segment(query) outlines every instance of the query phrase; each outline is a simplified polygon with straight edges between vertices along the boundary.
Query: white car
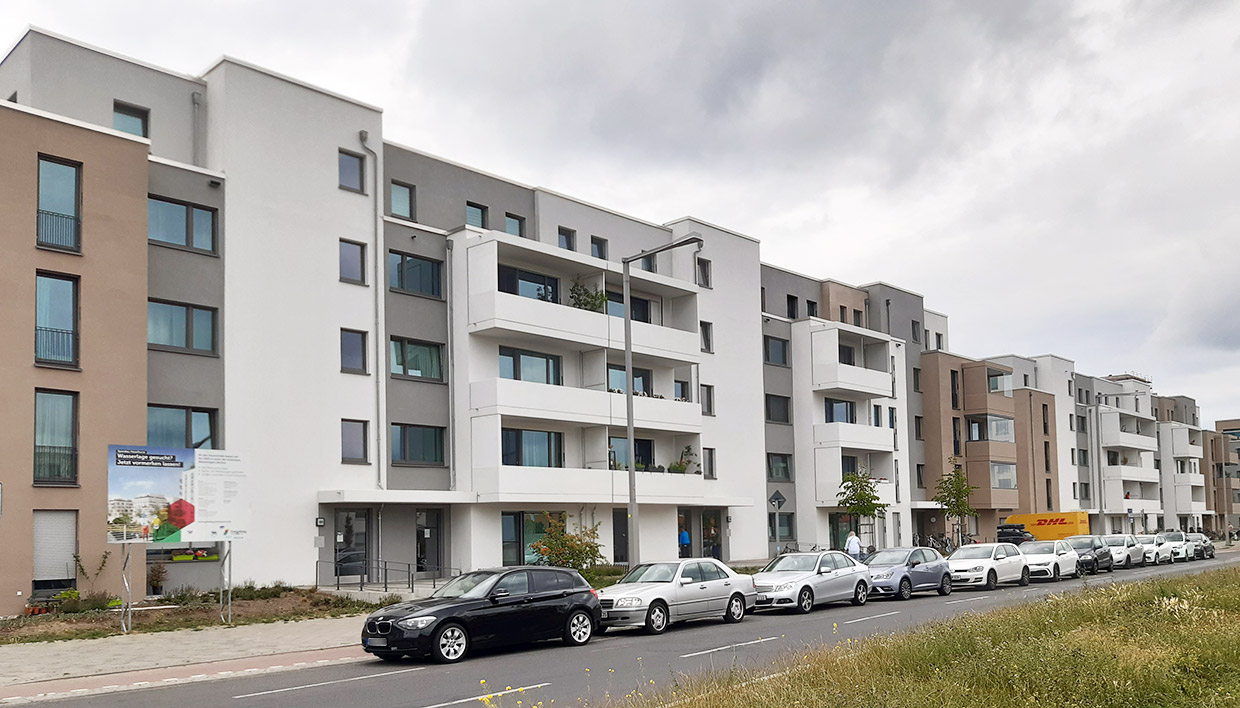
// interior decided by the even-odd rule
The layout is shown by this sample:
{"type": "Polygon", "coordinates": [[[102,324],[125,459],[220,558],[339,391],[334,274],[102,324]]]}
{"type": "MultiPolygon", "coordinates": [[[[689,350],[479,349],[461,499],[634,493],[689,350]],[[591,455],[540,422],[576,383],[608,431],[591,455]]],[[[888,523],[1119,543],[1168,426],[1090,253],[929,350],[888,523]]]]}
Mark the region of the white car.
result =
{"type": "Polygon", "coordinates": [[[1136,537],[1130,534],[1114,534],[1105,536],[1103,540],[1111,551],[1114,563],[1118,567],[1128,569],[1136,565],[1144,567],[1146,565],[1144,548],[1137,541],[1136,537]]]}
{"type": "Polygon", "coordinates": [[[1052,541],[1029,541],[1021,545],[1021,550],[1029,563],[1030,575],[1035,578],[1047,578],[1057,582],[1065,576],[1076,578],[1080,577],[1080,560],[1079,555],[1069,542],[1062,540],[1052,541]]]}
{"type": "Polygon", "coordinates": [[[1196,559],[1196,544],[1188,538],[1187,534],[1179,531],[1167,531],[1162,534],[1172,546],[1172,562],[1179,561],[1190,561],[1196,559]]]}
{"type": "Polygon", "coordinates": [[[981,586],[987,589],[993,589],[1001,582],[1016,582],[1023,586],[1030,583],[1030,570],[1026,558],[1015,545],[1007,543],[964,544],[947,558],[951,569],[953,586],[970,585],[981,586]]]}
{"type": "Polygon", "coordinates": [[[1163,562],[1173,563],[1172,546],[1162,534],[1143,534],[1136,537],[1144,550],[1146,564],[1159,565],[1163,562]]]}
{"type": "Polygon", "coordinates": [[[700,618],[720,618],[729,623],[742,622],[747,611],[753,608],[757,593],[751,575],[739,574],[714,558],[693,558],[662,562],[643,563],[633,568],[616,584],[598,591],[602,614],[600,630],[613,627],[643,627],[648,634],[662,634],[671,623],[700,618]]]}
{"type": "Polygon", "coordinates": [[[854,605],[864,605],[871,590],[870,574],[867,567],[841,552],[824,552],[783,554],[775,558],[760,572],[752,576],[758,593],[756,607],[792,609],[806,614],[818,604],[849,599],[854,605]]]}

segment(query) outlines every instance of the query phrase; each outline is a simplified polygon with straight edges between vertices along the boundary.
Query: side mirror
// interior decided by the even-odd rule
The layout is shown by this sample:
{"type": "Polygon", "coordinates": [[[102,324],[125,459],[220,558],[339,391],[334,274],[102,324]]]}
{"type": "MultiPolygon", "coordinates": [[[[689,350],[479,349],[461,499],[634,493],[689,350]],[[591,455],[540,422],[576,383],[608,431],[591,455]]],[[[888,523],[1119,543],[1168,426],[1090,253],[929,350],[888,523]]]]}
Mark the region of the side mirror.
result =
{"type": "Polygon", "coordinates": [[[491,595],[491,599],[493,602],[498,600],[509,596],[510,594],[508,590],[503,588],[501,588],[494,591],[491,595]]]}
{"type": "Polygon", "coordinates": [[[922,561],[914,560],[909,562],[909,568],[914,568],[920,565],[922,561]]]}
{"type": "Polygon", "coordinates": [[[833,568],[821,566],[818,569],[818,574],[828,574],[832,572],[833,568]]]}
{"type": "Polygon", "coordinates": [[[694,582],[692,578],[688,576],[680,576],[680,585],[686,585],[690,584],[694,582]]]}

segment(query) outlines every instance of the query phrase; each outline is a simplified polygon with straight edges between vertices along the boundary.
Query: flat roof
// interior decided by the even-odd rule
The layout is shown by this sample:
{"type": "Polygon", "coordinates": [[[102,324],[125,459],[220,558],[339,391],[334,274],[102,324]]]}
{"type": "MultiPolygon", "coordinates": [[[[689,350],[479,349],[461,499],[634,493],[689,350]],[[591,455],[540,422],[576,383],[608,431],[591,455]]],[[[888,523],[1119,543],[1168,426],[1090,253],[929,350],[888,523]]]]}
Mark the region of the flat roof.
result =
{"type": "Polygon", "coordinates": [[[203,72],[204,77],[225,62],[249,69],[258,73],[264,74],[297,86],[379,113],[383,112],[383,108],[344,95],[310,83],[229,55],[222,55],[203,72]]]}
{"type": "Polygon", "coordinates": [[[384,138],[383,145],[391,147],[434,160],[465,170],[472,172],[525,189],[534,190],[535,187],[477,168],[462,163],[433,153],[389,140],[384,138]]]}
{"type": "Polygon", "coordinates": [[[0,101],[0,108],[11,110],[98,133],[146,145],[149,151],[150,140],[133,134],[81,121],[27,106],[7,101],[0,101]]]}
{"type": "Polygon", "coordinates": [[[665,226],[668,226],[685,221],[690,221],[731,235],[756,243],[760,243],[759,239],[747,235],[728,228],[717,225],[699,218],[688,216],[683,216],[676,219],[666,222],[665,226]]]}
{"type": "Polygon", "coordinates": [[[200,77],[175,71],[109,50],[33,25],[28,25],[27,28],[5,54],[4,61],[29,34],[39,34],[54,39],[91,51],[184,80],[204,85],[206,84],[200,77]]]}

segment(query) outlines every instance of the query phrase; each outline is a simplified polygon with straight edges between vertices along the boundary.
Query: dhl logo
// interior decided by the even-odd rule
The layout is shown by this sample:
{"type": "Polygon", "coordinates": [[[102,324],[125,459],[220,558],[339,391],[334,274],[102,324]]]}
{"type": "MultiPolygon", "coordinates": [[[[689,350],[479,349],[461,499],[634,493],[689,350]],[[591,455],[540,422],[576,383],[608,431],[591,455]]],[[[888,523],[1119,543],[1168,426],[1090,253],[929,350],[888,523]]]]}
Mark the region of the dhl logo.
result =
{"type": "Polygon", "coordinates": [[[1063,517],[1044,519],[1038,519],[1034,525],[1037,526],[1064,525],[1068,524],[1067,519],[1063,517]]]}

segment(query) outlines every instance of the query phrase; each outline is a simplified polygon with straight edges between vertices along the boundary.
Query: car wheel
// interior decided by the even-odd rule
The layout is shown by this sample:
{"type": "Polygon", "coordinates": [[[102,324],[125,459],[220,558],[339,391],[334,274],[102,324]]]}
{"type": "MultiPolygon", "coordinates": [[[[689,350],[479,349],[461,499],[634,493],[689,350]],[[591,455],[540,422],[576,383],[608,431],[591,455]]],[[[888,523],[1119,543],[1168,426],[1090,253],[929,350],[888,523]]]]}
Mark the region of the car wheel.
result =
{"type": "Polygon", "coordinates": [[[953,589],[952,581],[950,575],[945,573],[942,578],[937,591],[940,596],[945,596],[950,595],[953,589]]]}
{"type": "Polygon", "coordinates": [[[1126,556],[1125,561],[1123,568],[1127,570],[1131,568],[1132,562],[1130,556],[1126,556]]]}
{"type": "Polygon", "coordinates": [[[1022,573],[1020,579],[1017,583],[1021,586],[1028,586],[1030,583],[1030,573],[1027,567],[1022,569],[1022,573]]]}
{"type": "Polygon", "coordinates": [[[579,646],[589,643],[593,633],[593,621],[589,614],[582,610],[577,610],[570,615],[565,625],[563,640],[566,645],[573,646],[579,646]]]}
{"type": "Polygon", "coordinates": [[[469,637],[465,628],[457,624],[447,624],[440,627],[433,636],[431,649],[433,658],[440,663],[454,663],[464,658],[469,650],[469,637]]]}
{"type": "Polygon", "coordinates": [[[667,629],[668,623],[668,611],[666,606],[661,602],[654,602],[650,607],[647,613],[644,629],[647,634],[656,635],[661,634],[667,629]]]}
{"type": "Polygon", "coordinates": [[[814,598],[812,590],[806,586],[799,591],[797,602],[796,611],[801,614],[809,613],[814,608],[814,598]]]}
{"type": "Polygon", "coordinates": [[[1077,579],[1081,577],[1082,573],[1079,562],[1074,565],[1073,572],[1069,575],[1073,579],[1077,579]]]}
{"type": "Polygon", "coordinates": [[[745,608],[746,604],[743,596],[739,594],[734,594],[729,598],[724,617],[725,623],[740,623],[744,618],[746,613],[745,608]]]}
{"type": "Polygon", "coordinates": [[[1113,560],[1112,561],[1108,566],[1107,571],[1109,573],[1113,573],[1115,569],[1115,564],[1113,560]]]}
{"type": "Polygon", "coordinates": [[[997,588],[998,582],[997,575],[995,571],[991,570],[987,576],[985,587],[986,590],[993,590],[997,588]]]}
{"type": "Polygon", "coordinates": [[[396,662],[401,661],[404,657],[404,653],[394,652],[374,652],[373,655],[379,659],[386,662],[396,662]]]}
{"type": "Polygon", "coordinates": [[[1053,566],[1052,571],[1051,577],[1053,582],[1057,582],[1061,581],[1059,566],[1057,564],[1053,566]]]}
{"type": "Polygon", "coordinates": [[[868,599],[868,589],[865,582],[863,581],[857,583],[850,603],[857,606],[865,605],[868,599]]]}
{"type": "Polygon", "coordinates": [[[896,597],[900,600],[907,600],[911,598],[912,594],[911,582],[906,578],[905,578],[900,581],[896,597]]]}

